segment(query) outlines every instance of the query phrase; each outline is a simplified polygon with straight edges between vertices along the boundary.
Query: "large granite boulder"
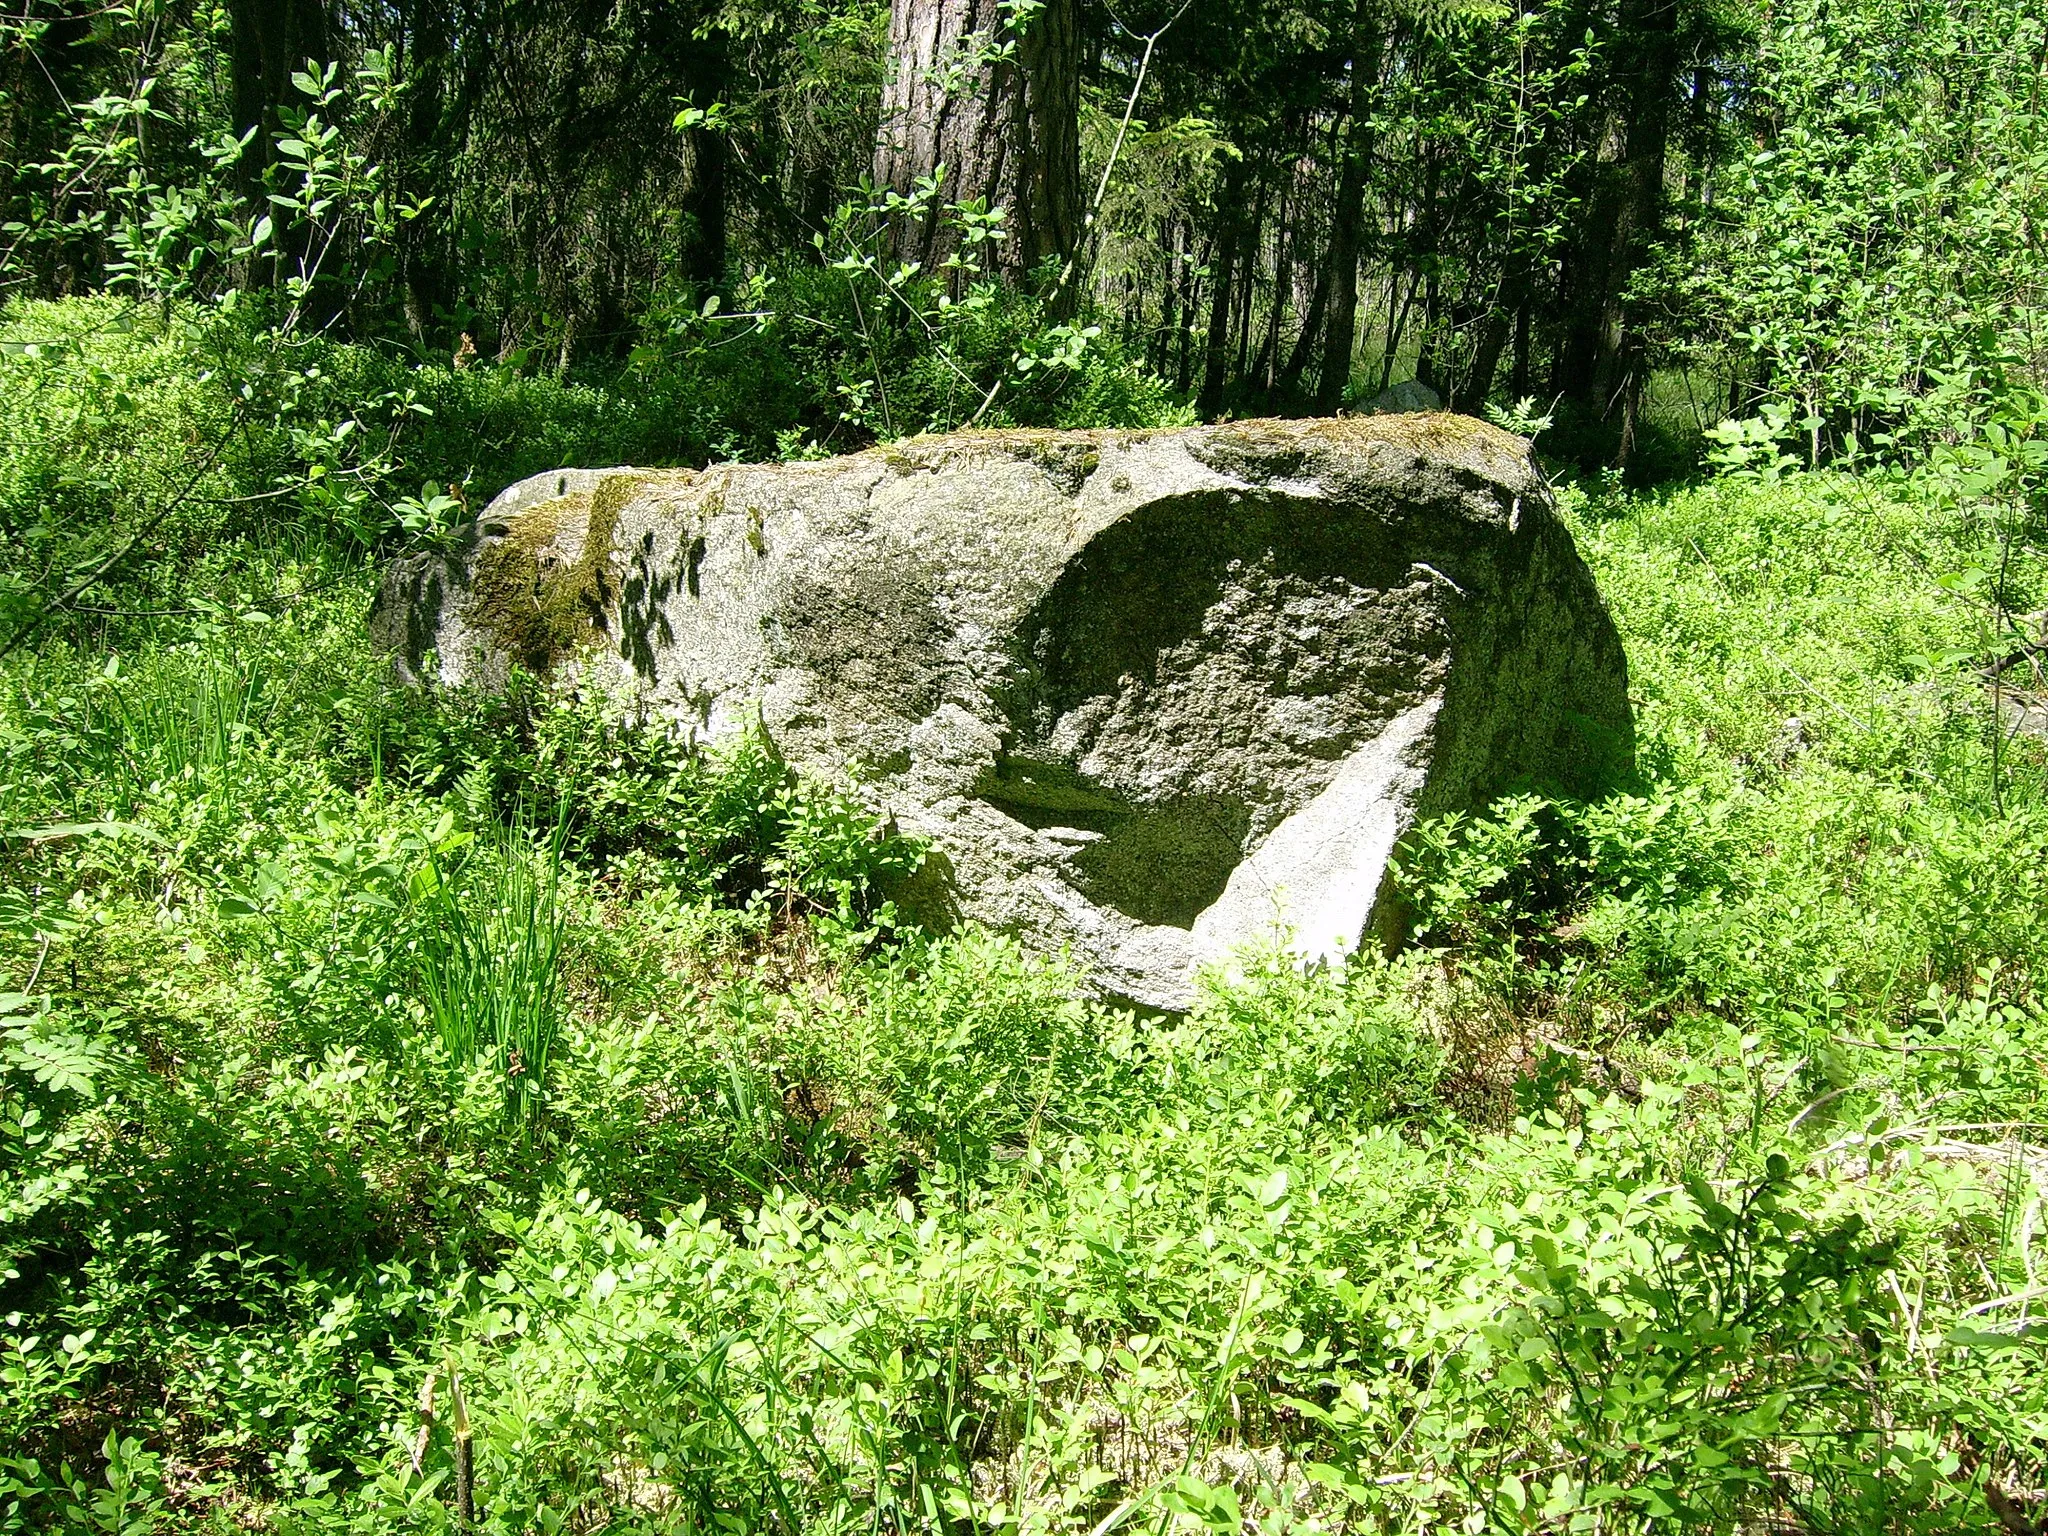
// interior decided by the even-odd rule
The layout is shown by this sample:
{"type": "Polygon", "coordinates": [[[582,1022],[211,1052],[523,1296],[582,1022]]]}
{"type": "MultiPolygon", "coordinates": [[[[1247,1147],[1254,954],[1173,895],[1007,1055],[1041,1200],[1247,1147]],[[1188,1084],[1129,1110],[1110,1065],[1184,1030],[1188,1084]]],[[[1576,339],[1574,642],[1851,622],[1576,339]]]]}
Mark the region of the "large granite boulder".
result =
{"type": "Polygon", "coordinates": [[[1585,788],[1627,759],[1631,735],[1623,647],[1522,440],[1466,417],[1434,414],[1220,425],[1148,432],[987,432],[920,439],[835,460],[677,471],[561,471],[520,483],[497,499],[454,552],[407,556],[389,571],[372,625],[404,676],[497,685],[513,663],[622,687],[713,741],[759,726],[797,768],[850,785],[933,850],[907,901],[927,919],[974,918],[1075,956],[1106,994],[1169,1010],[1190,1002],[1195,968],[1280,931],[1309,958],[1356,947],[1376,923],[1390,850],[1415,820],[1526,782],[1585,788]]]}

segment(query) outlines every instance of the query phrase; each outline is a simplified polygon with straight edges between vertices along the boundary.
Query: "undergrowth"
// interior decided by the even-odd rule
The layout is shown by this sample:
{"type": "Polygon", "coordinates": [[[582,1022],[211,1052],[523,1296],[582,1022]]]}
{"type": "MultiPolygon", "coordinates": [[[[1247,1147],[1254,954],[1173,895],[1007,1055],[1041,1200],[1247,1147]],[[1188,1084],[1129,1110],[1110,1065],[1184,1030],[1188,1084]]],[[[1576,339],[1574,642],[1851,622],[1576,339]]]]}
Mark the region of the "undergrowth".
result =
{"type": "Polygon", "coordinates": [[[161,599],[14,653],[0,676],[0,965],[0,1530],[449,1530],[464,1464],[478,1528],[494,1531],[1993,1530],[2048,1480],[2040,1234],[2048,1181],[2044,755],[2005,726],[1969,656],[1974,615],[1939,577],[1971,554],[1969,526],[1876,481],[1796,476],[1654,494],[1568,493],[1567,510],[1629,641],[1640,773],[1593,803],[1524,795],[1419,830],[1401,865],[1416,936],[1404,953],[1304,974],[1279,957],[1249,957],[1179,1022],[1143,1021],[1084,1000],[1071,975],[988,933],[921,934],[889,902],[919,852],[746,738],[713,752],[614,701],[520,680],[503,696],[394,694],[361,637],[372,572],[333,544],[260,536],[196,557],[161,599]]]}

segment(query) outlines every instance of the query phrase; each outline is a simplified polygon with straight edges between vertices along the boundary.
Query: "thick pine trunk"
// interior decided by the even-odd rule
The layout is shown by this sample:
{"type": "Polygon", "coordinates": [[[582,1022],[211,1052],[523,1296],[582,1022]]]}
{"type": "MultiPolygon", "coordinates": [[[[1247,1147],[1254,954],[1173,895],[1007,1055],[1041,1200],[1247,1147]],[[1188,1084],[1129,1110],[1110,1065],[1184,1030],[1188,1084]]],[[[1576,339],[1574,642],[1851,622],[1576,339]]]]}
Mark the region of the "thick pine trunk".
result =
{"type": "MultiPolygon", "coordinates": [[[[1080,45],[1078,0],[1047,0],[1014,32],[996,0],[892,0],[889,47],[891,67],[873,161],[876,186],[903,192],[944,166],[938,205],[981,199],[1004,210],[1008,238],[1000,248],[996,264],[1014,280],[1073,255],[1081,224],[1078,152],[1080,45]]],[[[918,225],[892,230],[897,255],[933,267],[958,252],[953,224],[936,207],[918,225]]]]}

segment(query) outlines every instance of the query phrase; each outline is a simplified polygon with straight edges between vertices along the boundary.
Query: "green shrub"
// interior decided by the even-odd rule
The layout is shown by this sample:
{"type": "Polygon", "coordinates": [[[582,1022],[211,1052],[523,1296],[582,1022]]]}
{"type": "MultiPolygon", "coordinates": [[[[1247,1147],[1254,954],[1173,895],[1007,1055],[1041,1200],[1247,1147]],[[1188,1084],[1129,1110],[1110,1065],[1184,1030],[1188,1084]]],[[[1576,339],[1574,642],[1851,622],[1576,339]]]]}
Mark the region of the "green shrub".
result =
{"type": "MultiPolygon", "coordinates": [[[[13,303],[0,313],[0,644],[33,623],[84,634],[129,633],[138,617],[183,604],[255,547],[289,547],[335,562],[444,528],[519,478],[567,465],[687,465],[865,446],[883,436],[964,423],[978,407],[914,331],[899,326],[863,343],[843,275],[799,265],[777,280],[784,319],[714,348],[686,338],[567,380],[534,375],[515,365],[432,363],[387,348],[263,330],[257,306],[152,305],[107,297],[13,303]],[[890,411],[849,410],[849,394],[890,392],[890,411]]],[[[1099,336],[1061,365],[1017,370],[1011,361],[1045,326],[1039,306],[1011,293],[981,309],[960,335],[957,368],[997,379],[982,425],[1154,425],[1189,420],[1184,404],[1099,336]]]]}
{"type": "Polygon", "coordinates": [[[454,859],[451,814],[428,836],[427,859],[411,880],[422,910],[413,945],[420,996],[447,1058],[459,1073],[486,1063],[504,1095],[506,1123],[531,1134],[546,1105],[554,1046],[562,1025],[561,967],[565,922],[559,899],[564,822],[536,848],[524,816],[517,816],[486,843],[472,842],[454,859]]]}
{"type": "Polygon", "coordinates": [[[357,734],[372,736],[377,767],[430,793],[466,792],[484,815],[509,815],[516,806],[562,824],[565,850],[579,861],[691,897],[770,902],[852,920],[875,902],[880,888],[915,868],[919,854],[846,797],[803,786],[761,733],[752,731],[713,751],[673,722],[644,718],[601,694],[565,692],[521,675],[502,694],[470,691],[382,699],[357,734]]]}
{"type": "Polygon", "coordinates": [[[1341,968],[1303,969],[1292,955],[1276,951],[1246,956],[1236,972],[1212,977],[1198,1008],[1171,1037],[1156,1069],[1191,1102],[1262,1100],[1334,1125],[1361,1127],[1436,1111],[1437,1089],[1446,1065],[1444,1048],[1428,1027],[1430,977],[1419,956],[1391,966],[1363,953],[1341,968]]]}

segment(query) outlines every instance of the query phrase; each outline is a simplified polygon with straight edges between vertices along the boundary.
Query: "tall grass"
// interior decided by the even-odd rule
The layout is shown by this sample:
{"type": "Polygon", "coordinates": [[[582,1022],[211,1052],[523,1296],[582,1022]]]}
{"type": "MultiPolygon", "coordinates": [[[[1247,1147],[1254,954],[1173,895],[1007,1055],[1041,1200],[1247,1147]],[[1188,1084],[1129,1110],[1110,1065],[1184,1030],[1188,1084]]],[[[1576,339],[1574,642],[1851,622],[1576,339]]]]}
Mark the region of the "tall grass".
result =
{"type": "Polygon", "coordinates": [[[168,658],[137,673],[105,672],[85,695],[87,728],[72,767],[81,777],[119,786],[127,800],[148,798],[155,786],[186,778],[206,789],[220,789],[244,744],[262,735],[271,721],[273,687],[263,660],[208,646],[168,658]]]}
{"type": "Polygon", "coordinates": [[[504,1087],[506,1123],[530,1135],[544,1109],[547,1077],[563,1017],[559,970],[565,926],[559,883],[567,820],[537,840],[523,812],[471,845],[458,862],[434,856],[418,945],[418,976],[430,1021],[458,1072],[487,1060],[504,1087]]]}

